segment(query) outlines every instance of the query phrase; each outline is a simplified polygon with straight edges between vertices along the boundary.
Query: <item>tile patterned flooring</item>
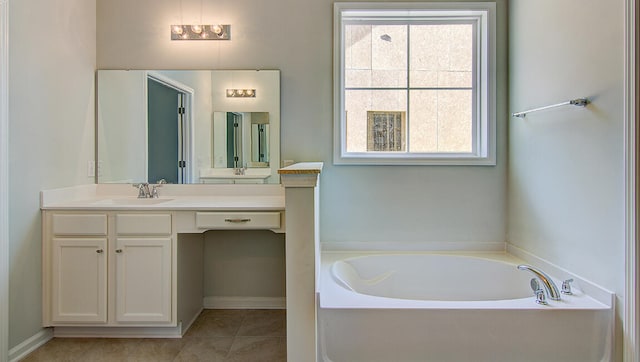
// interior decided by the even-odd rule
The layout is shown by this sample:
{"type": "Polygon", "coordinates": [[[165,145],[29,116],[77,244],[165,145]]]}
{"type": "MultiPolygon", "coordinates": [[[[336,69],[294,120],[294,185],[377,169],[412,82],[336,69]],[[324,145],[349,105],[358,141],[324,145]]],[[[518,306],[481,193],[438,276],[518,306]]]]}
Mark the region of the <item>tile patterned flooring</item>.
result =
{"type": "Polygon", "coordinates": [[[55,338],[30,354],[22,362],[49,361],[89,361],[93,362],[108,361],[135,361],[139,362],[182,361],[198,361],[271,362],[286,361],[286,310],[204,310],[182,339],[122,339],[100,338],[55,338]]]}

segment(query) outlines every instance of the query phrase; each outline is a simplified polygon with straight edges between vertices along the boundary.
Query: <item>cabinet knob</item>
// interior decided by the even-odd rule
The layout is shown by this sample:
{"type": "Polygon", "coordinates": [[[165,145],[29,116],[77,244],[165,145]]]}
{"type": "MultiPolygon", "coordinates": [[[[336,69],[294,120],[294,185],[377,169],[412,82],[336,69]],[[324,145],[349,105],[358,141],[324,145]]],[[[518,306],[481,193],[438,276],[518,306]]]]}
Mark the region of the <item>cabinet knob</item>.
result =
{"type": "Polygon", "coordinates": [[[96,253],[100,254],[104,252],[104,250],[103,249],[99,249],[95,251],[97,252],[96,253]]]}
{"type": "Polygon", "coordinates": [[[118,253],[122,253],[123,250],[121,249],[116,249],[115,252],[118,253]]]}

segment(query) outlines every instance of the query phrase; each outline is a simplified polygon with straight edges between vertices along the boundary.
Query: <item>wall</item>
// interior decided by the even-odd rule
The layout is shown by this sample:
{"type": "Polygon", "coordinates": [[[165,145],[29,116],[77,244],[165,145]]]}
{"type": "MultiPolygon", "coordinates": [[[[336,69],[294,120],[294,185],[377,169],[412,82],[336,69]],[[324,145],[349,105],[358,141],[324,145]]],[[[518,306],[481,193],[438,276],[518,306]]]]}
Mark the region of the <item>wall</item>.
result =
{"type": "Polygon", "coordinates": [[[509,124],[509,153],[508,192],[509,205],[508,238],[510,243],[575,273],[617,293],[620,301],[624,293],[624,121],[623,117],[624,1],[572,0],[563,1],[543,0],[537,1],[511,0],[509,5],[510,37],[510,111],[515,112],[579,97],[588,97],[594,102],[585,109],[569,106],[531,114],[524,119],[512,118],[509,124]]]}
{"type": "Polygon", "coordinates": [[[22,0],[11,2],[9,33],[9,150],[11,157],[9,168],[10,281],[9,292],[9,349],[41,331],[41,223],[39,207],[39,192],[44,189],[92,183],[94,177],[87,177],[87,162],[94,159],[94,72],[96,61],[95,18],[96,4],[94,0],[22,0]]]}
{"type": "Polygon", "coordinates": [[[285,292],[285,235],[262,230],[242,231],[230,231],[220,230],[205,232],[204,255],[204,287],[205,305],[210,304],[212,299],[215,303],[216,297],[236,297],[240,300],[254,297],[280,299],[284,300],[285,292]]]}
{"type": "Polygon", "coordinates": [[[497,60],[498,74],[498,165],[493,167],[332,166],[332,44],[333,0],[277,0],[271,1],[245,0],[203,0],[201,13],[200,0],[183,1],[181,17],[179,2],[167,0],[98,0],[97,62],[99,68],[255,69],[281,69],[281,158],[299,161],[324,161],[321,198],[321,239],[326,242],[361,241],[383,242],[388,241],[487,242],[504,241],[506,228],[506,151],[506,0],[497,1],[499,51],[497,60]],[[189,23],[201,18],[205,22],[218,22],[232,24],[232,40],[224,42],[170,41],[169,24],[182,22],[189,23]]]}

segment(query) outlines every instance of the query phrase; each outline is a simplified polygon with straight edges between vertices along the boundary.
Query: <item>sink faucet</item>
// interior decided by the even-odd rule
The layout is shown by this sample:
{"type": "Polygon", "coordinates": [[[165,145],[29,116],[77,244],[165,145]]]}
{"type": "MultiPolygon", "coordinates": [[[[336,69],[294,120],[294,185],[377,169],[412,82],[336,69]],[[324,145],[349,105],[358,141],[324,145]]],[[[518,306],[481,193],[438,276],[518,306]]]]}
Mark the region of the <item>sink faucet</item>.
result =
{"type": "Polygon", "coordinates": [[[158,188],[167,183],[165,179],[160,179],[157,184],[153,185],[151,189],[149,187],[149,183],[145,182],[144,183],[132,184],[133,187],[138,189],[138,198],[159,198],[158,188]]]}
{"type": "Polygon", "coordinates": [[[159,197],[158,188],[167,183],[165,179],[160,179],[161,180],[157,181],[157,184],[153,185],[150,197],[154,198],[158,198],[159,197]]]}
{"type": "Polygon", "coordinates": [[[134,184],[132,184],[133,187],[138,189],[138,198],[151,198],[151,193],[149,189],[149,184],[145,182],[144,183],[134,184]]]}
{"type": "Polygon", "coordinates": [[[530,272],[534,274],[542,283],[544,287],[549,298],[552,300],[558,301],[561,300],[560,293],[557,287],[550,277],[541,270],[526,264],[521,264],[516,267],[520,270],[525,270],[530,272]]]}

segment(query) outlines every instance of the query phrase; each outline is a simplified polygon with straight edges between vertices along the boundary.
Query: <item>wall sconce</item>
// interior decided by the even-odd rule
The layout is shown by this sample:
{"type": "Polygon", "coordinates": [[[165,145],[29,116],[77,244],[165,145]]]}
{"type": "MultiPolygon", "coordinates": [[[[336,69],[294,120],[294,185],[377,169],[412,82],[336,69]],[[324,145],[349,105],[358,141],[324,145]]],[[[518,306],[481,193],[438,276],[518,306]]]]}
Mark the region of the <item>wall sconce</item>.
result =
{"type": "Polygon", "coordinates": [[[226,89],[226,97],[247,98],[255,98],[256,96],[256,89],[226,89]]]}
{"type": "Polygon", "coordinates": [[[214,24],[216,25],[171,25],[171,40],[230,40],[230,25],[214,24]]]}

